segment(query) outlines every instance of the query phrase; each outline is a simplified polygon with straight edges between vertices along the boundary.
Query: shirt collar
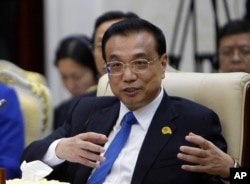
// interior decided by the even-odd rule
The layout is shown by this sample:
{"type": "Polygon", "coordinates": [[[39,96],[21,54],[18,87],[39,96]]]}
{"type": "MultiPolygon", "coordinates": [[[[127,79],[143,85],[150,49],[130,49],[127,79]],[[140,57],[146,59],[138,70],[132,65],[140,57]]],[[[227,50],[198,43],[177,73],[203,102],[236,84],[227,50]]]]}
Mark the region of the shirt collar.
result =
{"type": "MultiPolygon", "coordinates": [[[[137,111],[133,111],[133,113],[136,118],[138,122],[143,128],[143,129],[147,130],[159,105],[163,97],[163,88],[161,88],[161,90],[158,96],[151,102],[147,105],[141,108],[136,110],[137,111]]],[[[122,119],[127,112],[129,112],[129,109],[121,102],[120,110],[118,120],[117,122],[121,122],[122,120],[122,119]]]]}

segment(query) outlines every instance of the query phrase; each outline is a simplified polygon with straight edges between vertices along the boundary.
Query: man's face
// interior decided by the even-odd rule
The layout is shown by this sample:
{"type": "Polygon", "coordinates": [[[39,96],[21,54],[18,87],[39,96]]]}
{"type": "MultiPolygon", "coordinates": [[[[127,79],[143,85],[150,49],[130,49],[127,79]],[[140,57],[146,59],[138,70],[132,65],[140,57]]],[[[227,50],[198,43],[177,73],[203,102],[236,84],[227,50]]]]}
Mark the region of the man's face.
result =
{"type": "Polygon", "coordinates": [[[96,30],[96,32],[94,38],[94,45],[93,52],[95,60],[95,63],[98,71],[100,75],[104,75],[106,72],[104,65],[105,63],[102,56],[102,48],[101,50],[102,39],[105,32],[111,25],[123,19],[115,19],[117,20],[113,20],[107,21],[99,25],[99,26],[96,30]]]}
{"type": "Polygon", "coordinates": [[[250,73],[250,33],[244,33],[240,34],[230,35],[222,38],[219,43],[219,67],[222,73],[223,72],[245,72],[250,73]]]}
{"type": "Polygon", "coordinates": [[[132,111],[144,106],[151,102],[159,94],[161,87],[161,81],[165,76],[165,72],[167,61],[167,56],[168,55],[164,54],[160,57],[156,51],[155,42],[153,37],[150,33],[146,32],[141,32],[137,33],[131,33],[125,36],[117,35],[111,37],[107,42],[105,47],[106,57],[106,63],[117,61],[121,62],[125,64],[123,72],[119,75],[109,75],[109,80],[111,88],[115,96],[116,96],[132,111]],[[141,73],[137,73],[131,70],[131,65],[127,65],[134,61],[139,59],[151,61],[149,64],[147,69],[141,73]]]}

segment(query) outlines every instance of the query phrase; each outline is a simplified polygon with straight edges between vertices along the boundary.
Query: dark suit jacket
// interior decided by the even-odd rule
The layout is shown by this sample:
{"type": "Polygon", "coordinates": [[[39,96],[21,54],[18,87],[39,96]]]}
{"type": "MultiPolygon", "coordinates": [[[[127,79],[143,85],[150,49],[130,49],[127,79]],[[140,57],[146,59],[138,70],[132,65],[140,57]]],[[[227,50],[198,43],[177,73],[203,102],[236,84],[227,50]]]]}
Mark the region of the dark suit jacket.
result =
{"type": "MultiPolygon", "coordinates": [[[[164,96],[154,116],[141,148],[139,154],[132,178],[132,184],[138,184],[142,183],[147,184],[158,184],[165,183],[173,184],[216,183],[221,183],[220,178],[202,173],[197,173],[187,172],[181,169],[181,165],[185,163],[177,158],[177,154],[181,145],[190,145],[190,143],[186,142],[184,137],[191,131],[204,137],[210,140],[223,150],[226,150],[226,144],[220,133],[221,129],[218,117],[213,111],[202,106],[181,98],[173,97],[169,97],[164,92],[164,96]],[[170,127],[173,134],[162,134],[162,128],[166,126],[170,127]]],[[[53,134],[43,140],[37,141],[31,144],[25,151],[22,158],[23,160],[30,161],[42,158],[51,143],[56,139],[64,137],[69,137],[84,132],[92,131],[102,133],[108,136],[118,116],[120,105],[119,100],[114,97],[95,97],[91,98],[82,98],[78,103],[71,114],[71,118],[60,128],[56,130],[53,134]]],[[[66,161],[62,164],[57,166],[49,178],[69,181],[74,184],[86,183],[92,169],[76,163],[71,163],[66,161]]]]}
{"type": "Polygon", "coordinates": [[[78,97],[72,97],[72,98],[67,100],[63,102],[55,108],[54,113],[53,128],[54,130],[63,125],[63,124],[67,117],[69,113],[72,109],[79,99],[79,98],[86,97],[95,97],[97,91],[95,90],[96,91],[89,92],[82,95],[78,97]]]}

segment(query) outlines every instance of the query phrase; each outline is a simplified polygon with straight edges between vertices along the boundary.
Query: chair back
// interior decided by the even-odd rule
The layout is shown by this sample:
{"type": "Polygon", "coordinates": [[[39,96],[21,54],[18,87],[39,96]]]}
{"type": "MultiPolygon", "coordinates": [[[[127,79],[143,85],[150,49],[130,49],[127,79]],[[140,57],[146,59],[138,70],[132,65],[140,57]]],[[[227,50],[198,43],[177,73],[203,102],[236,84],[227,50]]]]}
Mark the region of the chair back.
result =
{"type": "Polygon", "coordinates": [[[0,82],[7,84],[9,86],[14,88],[18,96],[20,102],[21,108],[23,114],[25,125],[25,144],[27,145],[35,140],[40,139],[48,135],[52,130],[53,108],[50,91],[46,84],[46,80],[41,74],[34,72],[27,71],[22,69],[10,62],[4,60],[0,60],[0,82]]]}
{"type": "MultiPolygon", "coordinates": [[[[222,133],[226,140],[228,145],[228,152],[232,157],[236,159],[244,166],[250,166],[250,100],[250,74],[244,73],[204,73],[182,72],[168,72],[162,82],[162,86],[170,96],[177,96],[192,100],[193,101],[203,105],[215,111],[219,116],[222,128],[222,133]]],[[[101,77],[98,84],[97,93],[98,96],[109,96],[113,95],[108,82],[108,77],[106,73],[105,75],[101,77]]]]}

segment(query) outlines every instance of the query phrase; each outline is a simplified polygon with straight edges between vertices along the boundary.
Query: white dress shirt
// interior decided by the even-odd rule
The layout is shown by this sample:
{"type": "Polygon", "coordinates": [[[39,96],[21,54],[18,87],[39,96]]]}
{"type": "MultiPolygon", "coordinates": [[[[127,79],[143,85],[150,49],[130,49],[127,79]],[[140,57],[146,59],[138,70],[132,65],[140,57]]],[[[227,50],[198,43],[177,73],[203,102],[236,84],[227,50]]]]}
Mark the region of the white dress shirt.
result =
{"type": "MultiPolygon", "coordinates": [[[[133,173],[136,163],[138,155],[144,139],[153,117],[163,97],[163,90],[162,88],[160,94],[150,103],[146,106],[132,112],[136,118],[138,122],[132,126],[130,134],[128,139],[125,145],[122,149],[112,167],[110,174],[106,178],[104,184],[124,184],[131,183],[133,173]]],[[[65,161],[60,159],[55,155],[55,149],[57,145],[60,140],[55,140],[50,146],[48,150],[43,159],[43,161],[51,166],[55,166],[65,161]]],[[[121,103],[119,115],[116,123],[108,138],[109,139],[105,146],[105,150],[106,150],[121,127],[121,122],[125,114],[129,111],[125,105],[121,103]]]]}

